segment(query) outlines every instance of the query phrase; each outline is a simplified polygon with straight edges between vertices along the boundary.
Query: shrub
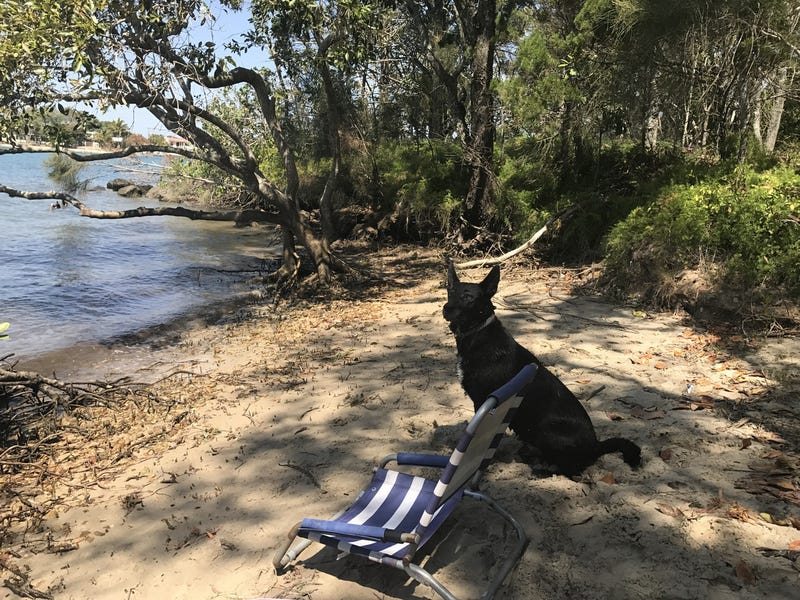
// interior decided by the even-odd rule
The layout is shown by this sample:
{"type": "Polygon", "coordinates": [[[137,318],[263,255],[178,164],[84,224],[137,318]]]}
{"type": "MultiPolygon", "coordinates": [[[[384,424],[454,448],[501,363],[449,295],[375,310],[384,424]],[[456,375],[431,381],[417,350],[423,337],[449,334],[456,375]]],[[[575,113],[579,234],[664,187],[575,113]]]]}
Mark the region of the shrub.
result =
{"type": "Polygon", "coordinates": [[[799,208],[800,176],[791,168],[777,168],[761,173],[740,166],[727,175],[700,183],[671,185],[661,191],[652,203],[635,209],[612,229],[607,241],[606,252],[608,272],[622,288],[629,291],[645,282],[651,283],[682,269],[697,267],[704,257],[712,257],[721,267],[721,276],[727,281],[738,286],[752,287],[761,284],[784,287],[794,295],[800,295],[800,225],[796,220],[799,208]]]}
{"type": "Polygon", "coordinates": [[[44,164],[47,169],[48,176],[56,182],[69,194],[75,194],[85,192],[89,183],[89,179],[81,179],[84,164],[74,160],[67,156],[62,154],[52,154],[46,160],[44,164]]]}
{"type": "MultiPolygon", "coordinates": [[[[428,141],[418,144],[383,144],[375,151],[373,171],[380,174],[379,181],[370,180],[373,187],[372,193],[376,198],[376,208],[388,211],[400,212],[413,222],[418,233],[422,238],[449,231],[453,215],[461,205],[466,195],[469,178],[461,157],[461,151],[457,145],[444,141],[428,141]]],[[[366,172],[366,167],[362,165],[360,172],[366,172]]],[[[362,187],[366,189],[366,184],[357,184],[362,187]]]]}

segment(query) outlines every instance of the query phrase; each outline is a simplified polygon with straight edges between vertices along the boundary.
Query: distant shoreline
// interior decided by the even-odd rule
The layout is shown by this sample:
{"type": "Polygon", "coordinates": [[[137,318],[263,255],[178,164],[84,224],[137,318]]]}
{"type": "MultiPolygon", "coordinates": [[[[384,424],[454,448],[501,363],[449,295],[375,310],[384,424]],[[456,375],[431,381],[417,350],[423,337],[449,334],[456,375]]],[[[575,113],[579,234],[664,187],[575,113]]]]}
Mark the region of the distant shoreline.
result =
{"type": "MultiPolygon", "coordinates": [[[[24,144],[13,146],[7,143],[0,143],[0,149],[8,149],[16,147],[23,151],[34,152],[57,152],[55,146],[31,144],[24,144]]],[[[100,153],[109,152],[109,150],[97,147],[87,146],[79,146],[75,147],[64,148],[61,150],[66,150],[85,153],[100,153]]]]}

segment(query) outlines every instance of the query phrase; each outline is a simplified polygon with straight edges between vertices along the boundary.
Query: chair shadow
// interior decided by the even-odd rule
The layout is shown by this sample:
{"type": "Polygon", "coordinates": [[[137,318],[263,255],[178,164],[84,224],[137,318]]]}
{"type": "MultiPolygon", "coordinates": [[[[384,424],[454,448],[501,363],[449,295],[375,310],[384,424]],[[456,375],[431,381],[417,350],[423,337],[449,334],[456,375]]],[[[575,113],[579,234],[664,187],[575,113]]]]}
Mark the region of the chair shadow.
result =
{"type": "MultiPolygon", "coordinates": [[[[420,565],[458,597],[479,597],[488,585],[496,567],[508,553],[515,540],[515,533],[505,520],[481,502],[465,497],[447,521],[449,526],[436,532],[415,558],[414,562],[420,565]]],[[[348,554],[340,557],[336,549],[315,544],[306,550],[308,556],[300,558],[296,565],[315,570],[340,580],[353,583],[371,590],[376,594],[384,594],[402,600],[418,600],[422,598],[440,598],[433,590],[398,569],[378,564],[361,557],[348,554]]]]}

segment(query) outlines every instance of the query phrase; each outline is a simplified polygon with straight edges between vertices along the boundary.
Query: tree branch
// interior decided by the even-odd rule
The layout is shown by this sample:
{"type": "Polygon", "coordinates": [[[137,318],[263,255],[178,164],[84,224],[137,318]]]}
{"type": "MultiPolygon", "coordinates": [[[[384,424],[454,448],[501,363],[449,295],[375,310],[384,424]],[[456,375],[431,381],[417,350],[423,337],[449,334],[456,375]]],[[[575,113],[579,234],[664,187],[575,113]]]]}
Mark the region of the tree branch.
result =
{"type": "Polygon", "coordinates": [[[92,209],[70,194],[57,191],[35,192],[21,191],[0,184],[0,193],[4,193],[11,197],[17,197],[32,200],[59,200],[78,209],[81,216],[99,219],[121,219],[154,216],[172,216],[198,220],[228,222],[232,222],[239,226],[243,226],[258,222],[280,224],[279,214],[257,209],[247,209],[223,211],[212,211],[188,209],[184,207],[139,207],[132,209],[117,211],[107,211],[92,209]]]}
{"type": "Polygon", "coordinates": [[[0,155],[9,154],[38,153],[47,153],[56,152],[67,156],[79,162],[88,162],[113,159],[126,157],[134,154],[147,153],[155,153],[174,154],[197,160],[206,160],[199,153],[183,148],[176,148],[171,146],[151,145],[148,144],[144,145],[138,145],[128,146],[119,150],[99,153],[82,154],[78,152],[66,149],[58,148],[50,148],[46,149],[36,148],[30,148],[22,146],[15,146],[5,149],[0,149],[0,155]]]}
{"type": "MultiPolygon", "coordinates": [[[[128,93],[129,97],[138,107],[147,109],[159,119],[159,115],[153,109],[169,118],[168,107],[173,113],[173,117],[180,124],[178,110],[183,111],[188,116],[200,118],[216,127],[231,139],[243,154],[247,162],[256,163],[256,159],[251,150],[236,131],[231,128],[228,123],[207,110],[200,107],[189,100],[169,99],[162,96],[162,100],[156,104],[157,98],[140,94],[128,93]]],[[[198,137],[202,131],[203,145],[210,146],[216,143],[218,153],[222,148],[215,139],[200,129],[192,118],[192,122],[179,127],[191,137],[198,137]]],[[[236,160],[231,159],[232,165],[236,160]]]]}
{"type": "Polygon", "coordinates": [[[549,219],[545,225],[541,228],[528,240],[523,244],[513,250],[498,257],[473,260],[453,265],[457,268],[464,268],[492,266],[502,263],[530,248],[538,239],[542,237],[557,220],[570,216],[579,209],[579,205],[571,205],[559,211],[549,219]]]}

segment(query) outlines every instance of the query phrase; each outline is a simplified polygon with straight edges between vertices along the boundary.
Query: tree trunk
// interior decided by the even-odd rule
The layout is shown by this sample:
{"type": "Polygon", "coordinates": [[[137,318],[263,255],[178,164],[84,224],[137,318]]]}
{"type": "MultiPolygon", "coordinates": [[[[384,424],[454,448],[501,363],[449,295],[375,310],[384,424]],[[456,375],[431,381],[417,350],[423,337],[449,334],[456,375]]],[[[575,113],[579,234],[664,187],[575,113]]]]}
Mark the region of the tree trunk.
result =
{"type": "Polygon", "coordinates": [[[755,96],[750,93],[750,80],[744,77],[739,90],[739,108],[736,121],[739,138],[737,157],[738,164],[743,164],[746,162],[749,149],[749,126],[752,125],[752,103],[755,96]]]}
{"type": "Polygon", "coordinates": [[[708,144],[710,131],[709,130],[711,114],[711,104],[704,101],[703,119],[701,129],[701,137],[700,144],[701,148],[706,149],[708,144]]]}
{"type": "Polygon", "coordinates": [[[684,106],[683,124],[681,138],[681,146],[685,148],[691,146],[693,142],[690,136],[689,131],[693,106],[697,76],[698,57],[697,52],[694,52],[692,61],[690,82],[687,97],[684,106]]]}
{"type": "Polygon", "coordinates": [[[282,258],[281,273],[287,276],[294,277],[298,271],[300,264],[300,257],[296,252],[295,237],[291,230],[284,226],[281,226],[282,244],[282,258]]]}
{"type": "Polygon", "coordinates": [[[330,282],[334,260],[328,245],[324,240],[317,237],[313,232],[302,213],[299,212],[288,215],[288,222],[286,226],[297,240],[303,245],[313,261],[316,272],[321,283],[326,284],[330,282]]]}
{"type": "Polygon", "coordinates": [[[303,212],[298,209],[295,199],[291,198],[267,180],[257,176],[258,184],[253,190],[264,198],[263,204],[277,208],[276,222],[280,224],[282,231],[283,252],[282,256],[284,263],[281,269],[281,274],[287,276],[294,276],[299,269],[299,257],[295,247],[296,243],[303,245],[313,260],[315,269],[321,283],[329,283],[333,265],[338,270],[344,270],[343,264],[335,259],[330,251],[329,245],[324,240],[317,237],[309,224],[303,212]]]}
{"type": "Polygon", "coordinates": [[[763,147],[762,124],[762,112],[763,94],[760,89],[755,94],[752,112],[752,128],[754,137],[758,144],[763,147]]]}
{"type": "Polygon", "coordinates": [[[333,206],[333,197],[336,189],[341,157],[341,147],[339,135],[339,120],[338,115],[340,111],[337,101],[332,75],[327,65],[323,64],[320,68],[327,105],[328,137],[332,161],[331,166],[324,190],[320,198],[320,219],[325,243],[327,247],[338,238],[335,223],[335,218],[333,206]]]}
{"type": "Polygon", "coordinates": [[[653,152],[656,150],[661,126],[661,116],[660,112],[650,112],[647,116],[645,120],[643,139],[643,144],[645,152],[653,152]]]}
{"type": "Polygon", "coordinates": [[[655,152],[657,145],[661,127],[661,112],[657,104],[656,73],[651,73],[650,82],[644,102],[644,110],[642,128],[642,150],[646,153],[655,152]]]}
{"type": "Polygon", "coordinates": [[[484,226],[488,223],[494,202],[494,164],[493,160],[495,127],[494,116],[494,96],[491,86],[493,76],[496,35],[495,27],[496,1],[478,2],[474,21],[476,36],[474,46],[473,68],[470,93],[471,104],[470,117],[471,130],[466,149],[466,156],[470,171],[470,183],[464,206],[464,222],[460,230],[460,238],[473,238],[477,227],[484,226]]]}
{"type": "Polygon", "coordinates": [[[783,114],[786,94],[787,68],[782,67],[778,69],[775,87],[776,91],[769,114],[769,120],[764,147],[767,152],[772,153],[774,149],[777,139],[783,114]]]}

